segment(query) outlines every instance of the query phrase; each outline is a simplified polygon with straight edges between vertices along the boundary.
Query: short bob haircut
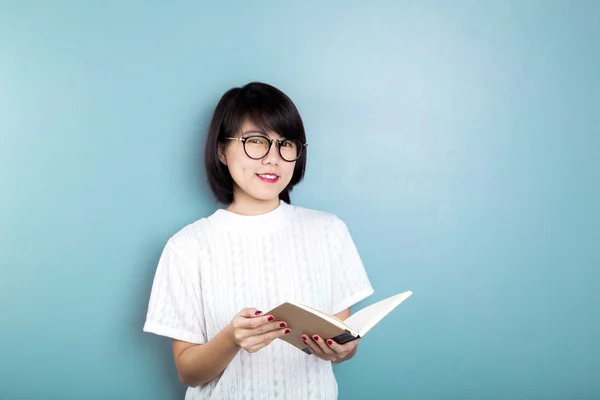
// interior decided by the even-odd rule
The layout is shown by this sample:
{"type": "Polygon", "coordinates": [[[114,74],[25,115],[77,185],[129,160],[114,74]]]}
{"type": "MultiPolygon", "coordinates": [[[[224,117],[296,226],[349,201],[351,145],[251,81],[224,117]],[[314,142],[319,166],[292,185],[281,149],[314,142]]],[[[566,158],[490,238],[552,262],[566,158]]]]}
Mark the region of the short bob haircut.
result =
{"type": "MultiPolygon", "coordinates": [[[[284,138],[300,140],[304,144],[306,140],[304,126],[299,112],[289,97],[280,90],[270,85],[259,82],[251,82],[242,87],[230,89],[222,96],[215,109],[209,128],[205,151],[205,166],[209,185],[217,201],[227,205],[233,203],[233,193],[234,183],[227,166],[221,163],[218,156],[218,148],[220,143],[226,142],[223,138],[229,136],[235,136],[247,119],[266,132],[272,131],[284,138]]],[[[294,186],[302,181],[306,166],[306,146],[296,164],[290,183],[279,195],[280,200],[290,203],[290,193],[294,186]]]]}

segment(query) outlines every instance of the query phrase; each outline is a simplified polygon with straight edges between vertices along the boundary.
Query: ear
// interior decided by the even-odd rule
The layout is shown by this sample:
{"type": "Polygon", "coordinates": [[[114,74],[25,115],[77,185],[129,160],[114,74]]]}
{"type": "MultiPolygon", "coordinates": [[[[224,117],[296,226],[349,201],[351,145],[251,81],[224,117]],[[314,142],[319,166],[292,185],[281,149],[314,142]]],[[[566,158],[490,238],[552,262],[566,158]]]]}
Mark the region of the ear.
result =
{"type": "Polygon", "coordinates": [[[227,160],[225,154],[225,148],[224,143],[219,143],[218,146],[218,157],[222,164],[227,165],[227,160]]]}

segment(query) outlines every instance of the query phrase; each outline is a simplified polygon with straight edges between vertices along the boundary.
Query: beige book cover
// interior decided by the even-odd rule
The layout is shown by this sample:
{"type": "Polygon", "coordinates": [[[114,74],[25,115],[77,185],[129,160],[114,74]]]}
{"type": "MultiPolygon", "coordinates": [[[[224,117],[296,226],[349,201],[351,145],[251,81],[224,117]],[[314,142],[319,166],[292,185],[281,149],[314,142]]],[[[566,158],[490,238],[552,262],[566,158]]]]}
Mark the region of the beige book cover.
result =
{"type": "Polygon", "coordinates": [[[280,338],[310,355],[310,351],[301,338],[302,333],[309,335],[317,335],[325,339],[332,339],[341,344],[362,337],[395,308],[414,293],[406,291],[382,300],[360,310],[353,314],[344,321],[313,308],[291,301],[283,303],[266,313],[274,316],[276,320],[284,321],[292,332],[280,338]]]}

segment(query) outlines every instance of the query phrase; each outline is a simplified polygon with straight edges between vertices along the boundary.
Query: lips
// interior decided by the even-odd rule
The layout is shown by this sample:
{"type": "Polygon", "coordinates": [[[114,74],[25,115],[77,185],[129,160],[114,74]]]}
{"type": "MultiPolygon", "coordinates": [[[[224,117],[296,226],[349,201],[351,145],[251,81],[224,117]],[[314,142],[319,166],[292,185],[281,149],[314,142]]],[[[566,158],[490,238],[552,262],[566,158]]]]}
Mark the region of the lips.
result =
{"type": "Polygon", "coordinates": [[[278,181],[279,177],[278,175],[274,174],[257,174],[257,177],[264,182],[270,183],[274,183],[278,181]]]}

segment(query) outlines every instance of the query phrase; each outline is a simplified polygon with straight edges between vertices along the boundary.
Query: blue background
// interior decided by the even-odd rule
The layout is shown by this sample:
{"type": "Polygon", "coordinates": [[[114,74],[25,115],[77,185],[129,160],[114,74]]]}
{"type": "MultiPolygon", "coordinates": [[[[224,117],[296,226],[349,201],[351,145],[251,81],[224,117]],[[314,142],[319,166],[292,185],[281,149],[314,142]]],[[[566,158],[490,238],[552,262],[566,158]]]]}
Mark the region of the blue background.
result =
{"type": "Polygon", "coordinates": [[[177,1],[153,5],[145,1],[5,1],[0,4],[0,325],[0,399],[182,398],[185,387],[178,382],[168,339],[141,332],[158,255],[170,234],[216,209],[203,177],[202,152],[208,120],[220,96],[230,88],[258,79],[278,86],[295,101],[305,121],[310,147],[306,180],[291,193],[293,203],[335,213],[348,223],[376,291],[362,306],[409,288],[416,294],[368,334],[353,361],[335,367],[342,399],[418,397],[580,398],[600,395],[600,269],[600,129],[600,3],[594,1],[396,2],[217,2],[177,1]]]}

